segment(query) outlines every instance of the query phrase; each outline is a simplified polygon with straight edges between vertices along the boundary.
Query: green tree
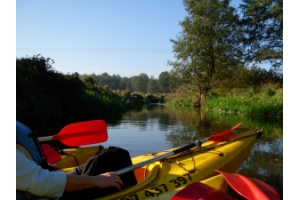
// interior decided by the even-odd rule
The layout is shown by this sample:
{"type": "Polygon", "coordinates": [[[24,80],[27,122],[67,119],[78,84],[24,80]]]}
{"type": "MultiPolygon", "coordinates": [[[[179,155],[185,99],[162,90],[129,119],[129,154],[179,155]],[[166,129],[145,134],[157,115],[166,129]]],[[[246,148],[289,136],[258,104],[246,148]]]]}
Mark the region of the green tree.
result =
{"type": "Polygon", "coordinates": [[[131,90],[134,91],[140,91],[139,84],[139,80],[138,82],[139,77],[137,76],[132,76],[131,78],[130,76],[130,80],[131,90]]]}
{"type": "Polygon", "coordinates": [[[127,77],[123,77],[122,79],[121,77],[120,84],[120,90],[126,90],[130,91],[131,89],[131,82],[129,78],[127,77]]]}
{"type": "Polygon", "coordinates": [[[171,71],[172,74],[180,84],[185,84],[188,89],[195,91],[199,94],[197,104],[204,104],[206,93],[224,79],[230,77],[231,73],[241,62],[242,54],[242,50],[240,28],[238,25],[239,19],[234,8],[229,6],[229,0],[184,0],[183,3],[188,14],[183,21],[179,22],[183,29],[177,39],[171,39],[173,46],[173,51],[175,54],[176,61],[168,61],[168,64],[173,67],[171,71]]]}
{"type": "Polygon", "coordinates": [[[102,73],[99,79],[99,85],[104,86],[109,86],[111,79],[111,77],[108,73],[104,72],[106,73],[102,73]]]}
{"type": "Polygon", "coordinates": [[[150,93],[154,94],[154,93],[158,92],[158,83],[157,79],[154,78],[156,77],[151,76],[149,80],[148,79],[147,88],[147,92],[150,93]]]}
{"type": "Polygon", "coordinates": [[[113,76],[111,78],[111,82],[109,86],[112,90],[115,90],[120,89],[120,85],[121,77],[118,75],[113,74],[113,76]]]}
{"type": "Polygon", "coordinates": [[[142,73],[138,76],[135,76],[131,77],[132,85],[132,89],[133,91],[142,92],[147,92],[147,86],[149,79],[148,75],[144,73],[142,73]]]}
{"type": "Polygon", "coordinates": [[[243,15],[242,22],[244,29],[244,43],[246,46],[246,57],[248,61],[253,62],[259,62],[269,61],[272,65],[274,69],[280,70],[282,69],[283,53],[283,0],[242,0],[243,2],[240,6],[243,15]]]}
{"type": "Polygon", "coordinates": [[[159,88],[161,92],[166,92],[166,93],[170,92],[171,83],[170,78],[169,72],[165,71],[165,72],[160,73],[158,80],[159,88]]]}
{"type": "Polygon", "coordinates": [[[89,87],[93,87],[97,84],[96,83],[95,79],[90,76],[85,76],[84,78],[83,76],[83,81],[85,84],[86,85],[89,87]]]}

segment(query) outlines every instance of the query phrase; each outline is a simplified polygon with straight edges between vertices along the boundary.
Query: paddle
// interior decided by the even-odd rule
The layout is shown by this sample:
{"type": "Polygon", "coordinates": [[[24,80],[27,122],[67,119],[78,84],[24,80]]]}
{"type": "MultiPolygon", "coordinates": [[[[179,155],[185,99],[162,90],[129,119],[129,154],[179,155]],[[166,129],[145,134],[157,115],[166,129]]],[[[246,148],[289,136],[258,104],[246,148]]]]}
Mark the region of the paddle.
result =
{"type": "Polygon", "coordinates": [[[61,160],[62,158],[61,156],[51,145],[47,144],[42,144],[41,146],[43,151],[42,152],[46,159],[48,164],[53,164],[61,160]]]}
{"type": "Polygon", "coordinates": [[[96,143],[105,142],[108,138],[107,127],[105,121],[101,120],[93,120],[91,121],[79,122],[70,124],[65,126],[57,135],[43,137],[39,137],[39,142],[43,142],[55,140],[58,140],[64,144],[68,146],[76,146],[92,144],[96,143]]]}
{"type": "Polygon", "coordinates": [[[271,186],[264,182],[260,180],[252,178],[249,178],[239,174],[232,174],[220,171],[221,170],[214,170],[217,172],[223,175],[223,176],[231,187],[239,194],[245,198],[247,199],[256,200],[266,200],[270,199],[275,200],[279,199],[279,196],[277,192],[271,186]]]}
{"type": "MultiPolygon", "coordinates": [[[[264,182],[260,180],[252,178],[249,178],[239,174],[234,174],[223,172],[219,170],[214,170],[219,173],[224,177],[227,182],[236,192],[242,196],[247,199],[256,200],[268,200],[270,199],[275,200],[279,200],[279,195],[271,186],[264,182]]],[[[233,199],[233,198],[224,193],[213,188],[203,183],[199,182],[195,182],[187,186],[174,195],[170,200],[184,200],[207,199],[233,199]]]]}
{"type": "Polygon", "coordinates": [[[201,148],[202,143],[206,142],[207,141],[218,141],[222,140],[224,136],[230,133],[235,129],[239,127],[242,123],[240,121],[240,123],[228,130],[221,132],[200,140],[198,140],[193,143],[182,147],[170,152],[164,154],[145,161],[127,167],[116,171],[118,175],[120,175],[136,169],[146,165],[153,162],[164,159],[172,155],[174,155],[183,152],[192,148],[196,146],[200,146],[201,148]]]}
{"type": "Polygon", "coordinates": [[[218,200],[216,199],[227,200],[237,200],[223,192],[213,188],[203,183],[199,182],[195,182],[191,184],[182,189],[170,198],[170,200],[204,200],[211,199],[218,200]]]}

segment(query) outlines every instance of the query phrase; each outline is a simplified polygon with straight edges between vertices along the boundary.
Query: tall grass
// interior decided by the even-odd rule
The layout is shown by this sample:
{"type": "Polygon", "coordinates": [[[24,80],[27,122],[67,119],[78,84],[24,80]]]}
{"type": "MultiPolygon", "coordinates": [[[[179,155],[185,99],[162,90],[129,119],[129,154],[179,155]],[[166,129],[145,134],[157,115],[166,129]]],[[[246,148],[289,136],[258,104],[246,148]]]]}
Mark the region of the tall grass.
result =
{"type": "MultiPolygon", "coordinates": [[[[208,93],[203,109],[215,111],[216,112],[231,113],[256,116],[265,117],[270,117],[274,118],[282,119],[283,115],[283,89],[276,84],[266,84],[260,87],[239,88],[229,89],[215,89],[208,93]]],[[[167,105],[176,106],[192,106],[197,99],[196,94],[186,93],[185,94],[182,90],[178,93],[169,95],[167,98],[168,100],[167,105]]]]}
{"type": "Polygon", "coordinates": [[[275,84],[268,84],[258,88],[245,88],[233,89],[225,93],[216,91],[209,96],[203,108],[219,112],[252,115],[256,115],[266,117],[277,117],[282,118],[283,114],[283,92],[282,88],[278,88],[275,84]]]}
{"type": "Polygon", "coordinates": [[[193,105],[195,101],[196,103],[197,98],[197,94],[183,87],[179,87],[176,92],[171,93],[167,95],[166,95],[165,99],[166,101],[166,105],[178,107],[187,107],[193,105]]]}

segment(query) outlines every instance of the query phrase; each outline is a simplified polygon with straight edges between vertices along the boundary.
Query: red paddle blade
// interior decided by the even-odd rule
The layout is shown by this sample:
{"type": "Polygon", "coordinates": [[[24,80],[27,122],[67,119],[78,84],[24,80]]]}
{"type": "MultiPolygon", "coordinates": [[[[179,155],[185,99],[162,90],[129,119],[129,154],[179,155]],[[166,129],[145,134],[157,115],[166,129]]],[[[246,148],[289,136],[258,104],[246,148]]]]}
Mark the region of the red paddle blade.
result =
{"type": "Polygon", "coordinates": [[[108,138],[107,128],[106,123],[104,120],[93,120],[91,121],[81,122],[70,124],[66,126],[56,135],[52,136],[52,139],[61,141],[64,144],[68,146],[76,146],[92,144],[103,142],[105,142],[108,138]]]}
{"type": "Polygon", "coordinates": [[[56,151],[55,152],[55,148],[54,150],[53,147],[48,144],[43,144],[41,145],[43,152],[43,153],[48,163],[49,164],[53,164],[61,160],[62,159],[60,154],[56,151]]]}
{"type": "Polygon", "coordinates": [[[235,200],[235,199],[224,193],[215,189],[211,188],[211,187],[200,182],[196,182],[187,186],[174,195],[170,200],[203,200],[214,199],[231,200],[235,200]]]}
{"type": "Polygon", "coordinates": [[[264,182],[260,180],[251,178],[248,178],[239,174],[232,174],[220,171],[221,170],[214,170],[217,172],[221,173],[230,186],[238,193],[242,196],[247,199],[256,200],[268,200],[270,199],[275,200],[279,199],[279,195],[278,194],[271,186],[264,182]]]}
{"type": "Polygon", "coordinates": [[[219,133],[213,135],[209,137],[208,136],[208,140],[213,141],[222,139],[223,136],[227,135],[237,128],[243,123],[241,122],[239,123],[230,129],[219,133]]]}

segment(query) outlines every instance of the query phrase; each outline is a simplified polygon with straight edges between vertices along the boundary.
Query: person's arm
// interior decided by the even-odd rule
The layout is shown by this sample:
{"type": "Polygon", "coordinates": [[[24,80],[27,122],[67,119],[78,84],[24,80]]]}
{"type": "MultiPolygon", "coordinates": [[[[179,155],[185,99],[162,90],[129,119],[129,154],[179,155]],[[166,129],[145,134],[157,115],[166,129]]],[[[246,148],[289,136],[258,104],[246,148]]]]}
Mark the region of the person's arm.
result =
{"type": "Polygon", "coordinates": [[[120,189],[123,184],[119,176],[115,172],[111,172],[105,173],[95,176],[89,176],[69,175],[64,172],[54,171],[50,171],[42,168],[33,161],[29,160],[21,151],[17,150],[16,153],[17,153],[16,172],[16,190],[26,191],[37,196],[50,197],[61,197],[63,194],[63,192],[68,192],[95,187],[104,188],[111,187],[115,187],[120,189]]]}
{"type": "Polygon", "coordinates": [[[119,176],[114,172],[109,172],[94,176],[87,176],[71,175],[67,174],[67,181],[66,183],[65,192],[69,192],[73,191],[95,187],[102,188],[115,187],[119,189],[120,190],[123,185],[123,184],[119,176]]]}
{"type": "Polygon", "coordinates": [[[67,179],[65,172],[51,172],[48,170],[42,168],[33,161],[28,159],[22,152],[17,149],[16,152],[16,189],[22,191],[26,191],[32,194],[37,196],[50,197],[61,197],[64,191],[66,184],[67,179]]]}

